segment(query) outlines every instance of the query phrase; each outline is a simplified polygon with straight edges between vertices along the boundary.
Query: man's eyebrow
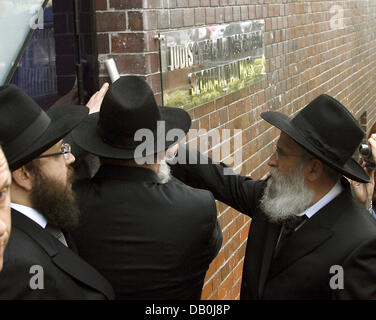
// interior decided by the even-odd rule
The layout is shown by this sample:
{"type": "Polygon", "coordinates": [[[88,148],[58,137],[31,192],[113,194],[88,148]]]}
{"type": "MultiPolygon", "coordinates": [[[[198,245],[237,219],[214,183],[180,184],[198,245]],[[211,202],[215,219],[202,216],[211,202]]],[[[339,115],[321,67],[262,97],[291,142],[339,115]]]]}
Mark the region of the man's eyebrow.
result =
{"type": "Polygon", "coordinates": [[[11,172],[9,171],[7,163],[5,159],[5,158],[0,161],[0,175],[5,172],[7,175],[7,177],[5,178],[1,178],[0,181],[0,187],[3,188],[10,185],[12,180],[11,172]]]}
{"type": "Polygon", "coordinates": [[[282,149],[281,146],[277,145],[276,144],[276,148],[278,152],[283,151],[281,152],[285,152],[285,151],[282,146],[282,149]]]}
{"type": "Polygon", "coordinates": [[[2,180],[2,182],[0,184],[0,189],[2,189],[2,188],[10,186],[12,181],[11,175],[8,171],[8,177],[6,179],[2,180]]]}

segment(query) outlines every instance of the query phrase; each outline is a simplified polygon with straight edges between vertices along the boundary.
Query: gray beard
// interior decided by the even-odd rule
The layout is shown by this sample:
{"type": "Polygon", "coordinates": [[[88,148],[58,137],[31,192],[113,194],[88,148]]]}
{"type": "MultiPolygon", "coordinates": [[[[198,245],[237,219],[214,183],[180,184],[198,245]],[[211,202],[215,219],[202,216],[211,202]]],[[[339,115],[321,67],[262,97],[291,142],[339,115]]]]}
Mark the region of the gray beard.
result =
{"type": "Polygon", "coordinates": [[[169,166],[164,159],[160,163],[158,174],[158,176],[160,179],[162,184],[164,184],[170,181],[171,179],[171,171],[169,166]]]}
{"type": "Polygon", "coordinates": [[[314,192],[305,186],[304,179],[302,172],[302,167],[299,167],[296,173],[290,173],[286,176],[279,173],[276,168],[270,168],[271,177],[269,178],[262,198],[260,207],[265,213],[271,222],[275,222],[279,223],[292,218],[309,208],[314,198],[314,192]]]}

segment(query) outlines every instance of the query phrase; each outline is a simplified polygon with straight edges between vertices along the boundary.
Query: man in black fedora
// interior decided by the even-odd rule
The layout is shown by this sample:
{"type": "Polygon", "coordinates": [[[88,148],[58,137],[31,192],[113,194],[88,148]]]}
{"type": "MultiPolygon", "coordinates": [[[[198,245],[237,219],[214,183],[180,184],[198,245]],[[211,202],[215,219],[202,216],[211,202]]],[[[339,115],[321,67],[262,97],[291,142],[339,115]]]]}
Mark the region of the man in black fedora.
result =
{"type": "Polygon", "coordinates": [[[109,299],[114,297],[113,289],[106,279],[72,250],[76,249],[68,233],[78,226],[79,212],[72,189],[72,170],[70,166],[75,160],[70,151],[70,146],[61,139],[88,116],[88,108],[83,106],[65,106],[51,108],[48,112],[44,112],[32,99],[16,86],[8,85],[0,88],[0,139],[12,173],[11,196],[11,211],[12,229],[4,259],[4,268],[0,274],[0,299],[109,299]]]}
{"type": "Polygon", "coordinates": [[[206,271],[221,247],[222,235],[217,219],[216,205],[212,195],[209,191],[191,189],[175,179],[170,181],[169,172],[165,160],[168,149],[177,144],[187,134],[192,120],[184,109],[158,107],[151,89],[142,78],[135,76],[126,76],[119,79],[111,85],[104,99],[99,113],[93,114],[72,132],[73,141],[84,150],[101,158],[100,169],[93,178],[76,182],[75,189],[83,216],[83,224],[74,234],[80,254],[110,280],[114,288],[117,299],[200,299],[206,271]]]}
{"type": "MultiPolygon", "coordinates": [[[[281,130],[275,150],[268,162],[270,169],[270,178],[258,182],[244,176],[224,174],[225,163],[215,163],[209,158],[209,164],[176,164],[172,169],[175,176],[193,187],[210,190],[216,198],[252,218],[245,256],[241,292],[241,299],[376,299],[376,226],[371,216],[352,196],[348,182],[342,176],[361,182],[369,182],[369,177],[358,163],[351,157],[361,142],[364,134],[357,122],[346,108],[334,98],[324,94],[319,96],[306,106],[292,119],[281,113],[272,111],[261,113],[262,118],[281,130]]],[[[192,151],[197,158],[204,157],[199,152],[189,149],[182,153],[189,155],[192,151]]],[[[185,157],[178,162],[189,162],[185,157]]]]}

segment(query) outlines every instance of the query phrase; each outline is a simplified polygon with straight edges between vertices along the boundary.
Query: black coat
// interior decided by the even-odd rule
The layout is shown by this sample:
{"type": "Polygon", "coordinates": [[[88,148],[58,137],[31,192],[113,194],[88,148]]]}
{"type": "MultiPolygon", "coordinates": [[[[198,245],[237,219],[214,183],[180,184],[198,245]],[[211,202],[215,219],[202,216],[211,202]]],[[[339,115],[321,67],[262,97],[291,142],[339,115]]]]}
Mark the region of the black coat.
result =
{"type": "Polygon", "coordinates": [[[58,299],[71,300],[75,299],[84,300],[88,299],[95,300],[114,299],[114,293],[110,284],[101,275],[69,248],[65,246],[36,223],[24,215],[12,209],[12,226],[10,238],[4,254],[4,266],[0,274],[0,299],[40,299],[53,300],[58,299]],[[42,273],[33,270],[33,266],[42,266],[43,274],[43,280],[34,282],[32,278],[42,273]],[[32,289],[34,283],[39,285],[43,284],[43,289],[32,289]]]}
{"type": "Polygon", "coordinates": [[[221,247],[222,235],[217,219],[217,211],[213,195],[209,191],[191,189],[177,180],[162,184],[156,174],[150,169],[104,165],[92,179],[81,181],[74,186],[84,217],[83,225],[74,234],[79,253],[105,276],[113,285],[117,299],[200,299],[204,278],[209,265],[221,247]]]}
{"type": "MultiPolygon", "coordinates": [[[[264,213],[260,210],[259,203],[265,187],[265,181],[254,181],[247,177],[236,175],[224,175],[224,164],[214,164],[209,159],[209,164],[195,165],[173,165],[174,175],[191,186],[210,190],[216,198],[252,218],[245,256],[241,292],[241,299],[376,299],[376,224],[372,217],[352,196],[348,182],[343,179],[344,191],[311,218],[287,240],[274,260],[272,258],[281,227],[279,224],[269,222],[264,213]],[[331,269],[332,265],[343,267],[344,281],[344,289],[331,289],[330,283],[341,284],[335,278],[341,274],[338,268],[331,269]]],[[[191,151],[198,159],[203,156],[195,151],[191,151]]]]}

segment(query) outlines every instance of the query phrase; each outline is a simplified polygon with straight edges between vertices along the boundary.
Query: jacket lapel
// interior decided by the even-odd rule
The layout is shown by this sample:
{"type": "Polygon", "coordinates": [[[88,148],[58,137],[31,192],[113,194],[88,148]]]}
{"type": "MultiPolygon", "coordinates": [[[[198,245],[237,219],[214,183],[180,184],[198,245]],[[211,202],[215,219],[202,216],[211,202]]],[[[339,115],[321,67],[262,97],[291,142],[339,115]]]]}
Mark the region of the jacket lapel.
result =
{"type": "Polygon", "coordinates": [[[263,256],[261,264],[260,274],[259,278],[258,293],[259,298],[262,298],[262,296],[266,280],[268,276],[273,255],[276,243],[280,232],[281,226],[280,224],[266,222],[270,225],[269,226],[266,231],[267,233],[265,247],[263,256]]]}
{"type": "Polygon", "coordinates": [[[333,236],[332,226],[341,216],[346,208],[352,205],[351,203],[353,200],[349,186],[345,181],[345,190],[338,196],[318,212],[311,218],[299,229],[290,236],[279,250],[279,251],[272,263],[271,269],[269,277],[274,277],[294,262],[306,255],[321,245],[333,236]]]}
{"type": "Polygon", "coordinates": [[[312,226],[314,225],[313,221],[307,221],[304,225],[289,238],[280,249],[272,263],[270,277],[271,278],[275,276],[297,260],[308,254],[327,240],[332,236],[332,231],[328,229],[322,227],[312,226]]]}
{"type": "Polygon", "coordinates": [[[30,219],[12,208],[12,225],[20,229],[27,234],[50,256],[54,264],[75,279],[98,291],[103,293],[108,299],[114,299],[114,294],[113,289],[106,279],[101,275],[91,266],[71,250],[62,244],[46,231],[30,219]]]}

